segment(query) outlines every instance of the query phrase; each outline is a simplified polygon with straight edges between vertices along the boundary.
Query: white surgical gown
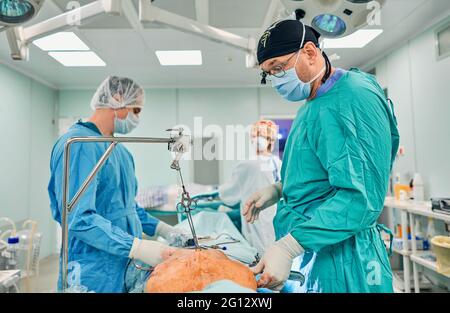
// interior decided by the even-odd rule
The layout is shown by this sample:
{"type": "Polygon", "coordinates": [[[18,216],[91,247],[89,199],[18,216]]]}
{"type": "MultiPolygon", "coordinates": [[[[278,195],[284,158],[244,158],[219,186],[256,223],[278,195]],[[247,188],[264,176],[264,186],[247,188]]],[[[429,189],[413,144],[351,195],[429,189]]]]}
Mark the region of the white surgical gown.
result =
{"type": "MultiPolygon", "coordinates": [[[[281,162],[277,156],[265,156],[259,155],[256,160],[250,160],[239,163],[233,171],[231,179],[224,184],[219,189],[219,196],[226,205],[233,206],[239,203],[242,211],[246,201],[251,194],[278,181],[280,176],[281,162]]],[[[276,205],[275,205],[264,210],[260,213],[259,218],[254,224],[248,224],[245,220],[241,213],[242,229],[242,234],[251,245],[257,249],[260,254],[263,254],[266,248],[275,242],[275,233],[273,223],[273,219],[276,213],[276,205]]]]}

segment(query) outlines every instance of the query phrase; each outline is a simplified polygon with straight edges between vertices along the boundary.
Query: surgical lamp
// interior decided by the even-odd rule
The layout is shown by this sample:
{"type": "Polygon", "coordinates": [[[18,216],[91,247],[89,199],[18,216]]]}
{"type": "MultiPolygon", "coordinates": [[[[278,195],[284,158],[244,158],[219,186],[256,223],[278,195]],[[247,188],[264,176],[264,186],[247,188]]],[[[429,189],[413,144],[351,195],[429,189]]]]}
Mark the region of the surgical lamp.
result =
{"type": "Polygon", "coordinates": [[[372,17],[377,15],[387,0],[379,0],[375,1],[369,0],[280,0],[285,5],[287,12],[292,11],[295,13],[290,16],[305,23],[305,24],[310,25],[316,30],[325,38],[337,38],[347,36],[366,26],[372,22],[372,17]]]}
{"type": "Polygon", "coordinates": [[[346,30],[346,24],[342,19],[337,16],[330,14],[322,14],[315,17],[312,22],[312,26],[316,29],[320,30],[321,33],[329,37],[338,37],[342,35],[346,30]]]}
{"type": "Polygon", "coordinates": [[[30,20],[37,15],[43,4],[44,0],[0,0],[0,25],[5,26],[17,26],[26,22],[30,20]]]}

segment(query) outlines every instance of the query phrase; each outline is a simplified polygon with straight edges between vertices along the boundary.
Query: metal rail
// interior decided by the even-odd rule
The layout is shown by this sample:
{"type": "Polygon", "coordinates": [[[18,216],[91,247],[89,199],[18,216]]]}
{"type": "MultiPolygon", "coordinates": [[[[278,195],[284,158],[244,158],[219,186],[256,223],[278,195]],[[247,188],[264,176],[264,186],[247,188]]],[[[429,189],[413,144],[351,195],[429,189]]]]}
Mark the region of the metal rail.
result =
{"type": "Polygon", "coordinates": [[[62,203],[63,204],[62,213],[62,223],[61,221],[62,230],[62,291],[65,291],[68,287],[68,215],[76,205],[81,197],[84,193],[95,176],[103,166],[118,143],[167,143],[170,151],[170,145],[177,141],[173,138],[157,138],[135,137],[75,137],[68,140],[67,141],[64,148],[64,171],[62,203]],[[102,142],[109,142],[111,143],[76,193],[72,200],[70,200],[69,190],[70,176],[70,152],[71,146],[75,143],[100,143],[102,142]]]}

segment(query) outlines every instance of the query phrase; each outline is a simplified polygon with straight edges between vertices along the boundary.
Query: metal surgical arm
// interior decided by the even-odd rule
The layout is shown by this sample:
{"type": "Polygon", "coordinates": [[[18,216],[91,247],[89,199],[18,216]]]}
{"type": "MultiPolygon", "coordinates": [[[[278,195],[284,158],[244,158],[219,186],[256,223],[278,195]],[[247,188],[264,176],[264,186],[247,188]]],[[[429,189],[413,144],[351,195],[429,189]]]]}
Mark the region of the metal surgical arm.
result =
{"type": "Polygon", "coordinates": [[[182,129],[169,138],[125,137],[77,137],[69,139],[66,143],[64,149],[63,192],[62,223],[62,290],[65,291],[68,287],[68,216],[76,205],[96,175],[105,163],[118,143],[144,143],[148,144],[159,143],[164,143],[168,144],[169,150],[180,155],[174,162],[178,164],[181,154],[189,150],[190,141],[190,137],[183,135],[182,129]],[[81,186],[77,191],[72,199],[69,198],[70,172],[70,156],[71,146],[75,143],[100,143],[107,142],[110,144],[81,186]]]}

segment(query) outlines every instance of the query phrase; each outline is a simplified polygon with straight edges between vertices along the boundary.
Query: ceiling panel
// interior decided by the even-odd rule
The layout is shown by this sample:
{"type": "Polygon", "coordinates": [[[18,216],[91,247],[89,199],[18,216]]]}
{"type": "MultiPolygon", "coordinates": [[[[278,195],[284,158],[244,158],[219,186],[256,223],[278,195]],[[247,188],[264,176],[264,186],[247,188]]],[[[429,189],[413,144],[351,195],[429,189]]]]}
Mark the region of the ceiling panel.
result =
{"type": "MultiPolygon", "coordinates": [[[[66,68],[51,58],[46,53],[31,45],[30,50],[30,60],[26,62],[15,62],[11,60],[8,44],[4,35],[0,33],[0,61],[16,68],[59,88],[94,88],[107,76],[112,74],[129,76],[149,87],[208,87],[256,86],[260,83],[258,70],[245,68],[245,52],[224,45],[168,28],[146,29],[142,31],[132,30],[123,17],[103,16],[92,20],[89,25],[83,25],[76,33],[107,63],[107,67],[93,68],[66,68]],[[198,66],[164,67],[160,65],[155,55],[155,50],[198,49],[202,50],[204,65],[198,66]]],[[[337,53],[342,58],[333,64],[345,68],[367,64],[384,55],[403,41],[407,40],[421,32],[427,23],[431,23],[432,19],[450,12],[450,0],[388,0],[381,13],[382,26],[385,32],[373,42],[362,49],[339,49],[325,51],[330,55],[337,53]]],[[[243,36],[257,36],[270,0],[210,0],[210,20],[213,25],[243,36]]],[[[163,8],[190,18],[195,18],[195,0],[157,0],[153,3],[163,8]]],[[[30,23],[35,23],[54,16],[60,12],[69,1],[65,0],[53,0],[56,5],[47,0],[39,16],[30,23]]],[[[93,1],[79,1],[85,4],[93,1]]]]}
{"type": "Polygon", "coordinates": [[[150,50],[148,48],[146,43],[139,33],[132,30],[110,30],[106,31],[102,30],[86,30],[80,32],[80,36],[95,52],[101,56],[108,65],[115,64],[129,68],[146,66],[151,63],[149,55],[150,50]]]}
{"type": "Polygon", "coordinates": [[[210,0],[210,25],[221,28],[257,28],[262,26],[270,0],[210,0]]]}
{"type": "Polygon", "coordinates": [[[78,28],[83,29],[132,29],[132,27],[125,16],[121,15],[122,16],[102,15],[89,20],[86,22],[82,22],[82,25],[78,28]]]}
{"type": "Polygon", "coordinates": [[[81,6],[83,6],[90,3],[95,2],[95,0],[78,0],[74,2],[75,1],[69,0],[52,0],[52,1],[60,10],[64,12],[74,9],[73,4],[75,3],[77,3],[81,6]]]}
{"type": "MultiPolygon", "coordinates": [[[[196,19],[195,0],[155,0],[151,3],[157,7],[171,12],[191,19],[196,19]]],[[[139,7],[139,0],[132,0],[137,12],[139,7]]]]}

